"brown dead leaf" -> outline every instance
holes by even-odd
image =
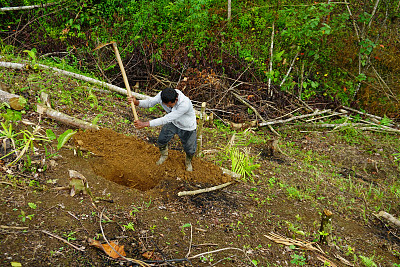
[[[106,244],[102,244],[98,241],[97,240],[89,239],[89,244],[92,246],[94,246],[104,251],[106,254],[114,259],[120,258],[122,256],[126,257],[126,254],[124,250],[124,246],[120,246],[116,244],[112,241],[111,240],[110,245]],[[114,252],[117,251],[118,253]]]
[[[153,251],[147,251],[143,253],[142,256],[147,259],[149,260],[150,259],[153,257],[154,253]]]
[[[143,253],[142,256],[147,259],[149,260],[153,260],[160,261],[162,260],[162,258],[158,256],[153,252],[155,251],[147,251]]]

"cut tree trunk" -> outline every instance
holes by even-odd
[[[319,232],[320,232],[320,243],[329,245],[331,240],[332,240],[332,217],[333,213],[330,211],[326,209],[325,208],[322,214],[321,223],[321,224]]]
[[[21,96],[6,92],[7,91],[0,90],[0,102],[8,104],[12,109],[17,110],[22,110],[24,107],[22,103],[25,101],[20,101],[21,98],[21,100],[23,99]]]
[[[45,116],[71,126],[84,129],[89,129],[100,130],[99,126],[86,122],[77,118],[72,117],[68,115],[55,110],[42,104],[38,103],[37,106],[37,112],[40,114],[46,115]]]

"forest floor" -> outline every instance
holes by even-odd
[[[397,134],[364,132],[350,128],[343,131],[307,131],[290,127],[275,128],[280,134],[280,148],[284,153],[267,154],[266,142],[274,135],[267,129],[260,128],[237,132],[216,122],[207,122],[203,130],[202,155],[194,159],[192,174],[184,170],[184,154],[178,137],[171,141],[169,159],[161,166],[156,165],[159,153],[155,145],[160,128],[134,129],[130,107],[122,96],[103,90],[88,89],[88,85],[71,79],[38,72],[1,70],[5,82],[28,99],[29,109],[22,116],[23,120],[60,134],[71,127],[41,116],[35,112],[35,104],[41,91],[49,93],[53,108],[72,116],[90,121],[96,118],[101,131],[79,130],[65,146],[56,153],[51,154],[38,147],[35,159],[21,161],[12,168],[3,163],[0,187],[0,265],[5,266],[61,266],[400,266],[400,229],[375,214],[382,210],[400,217],[400,198],[399,165],[392,154],[399,152],[400,142]],[[235,180],[221,171],[220,166],[230,169],[230,161],[226,158],[227,146],[234,134],[247,146],[255,163],[261,166],[254,171],[254,181],[240,180],[222,189],[190,196],[178,196],[178,192],[210,187]],[[319,243],[321,217],[325,209],[332,212],[332,231],[329,244]],[[85,189],[75,188],[75,195],[71,194],[71,169],[84,177]],[[162,116],[160,108],[153,111],[138,109],[139,117],[144,120]],[[114,241],[114,246],[122,257],[110,250],[103,251],[98,247]],[[14,129],[33,129],[28,125],[19,123]]]

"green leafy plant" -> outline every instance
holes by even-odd
[[[386,126],[390,126],[393,122],[394,121],[386,116],[386,115],[386,113],[380,122],[381,125]]]
[[[57,150],[60,150],[65,144],[77,131],[74,131],[70,129],[68,129],[57,138],[58,143],[57,146]]]
[[[35,48],[31,49],[33,50],[24,50],[23,52],[27,53],[31,59],[32,61],[32,68],[34,69],[38,69],[38,67],[36,53],[37,52]]]
[[[99,114],[94,118],[93,119],[91,123],[94,125],[97,125],[98,122],[103,115],[104,117],[104,114]]]
[[[8,108],[7,110],[6,108],[6,113],[2,113],[1,115],[6,121],[10,121],[14,122],[16,121],[20,121],[22,117],[22,113],[19,111],[13,110]]]
[[[367,267],[377,267],[377,264],[373,261],[374,257],[375,256],[369,257],[361,255],[358,257],[360,258],[363,265]]]
[[[304,199],[303,198],[302,194],[301,193],[296,187],[290,186],[286,188],[286,190],[288,194],[289,197],[296,198],[300,200]]]
[[[76,240],[75,234],[77,233],[72,231],[68,233],[64,233],[63,235],[67,240],[68,241],[72,241]]]
[[[13,126],[11,123],[1,122],[2,129],[0,131],[0,140],[3,140],[3,143],[7,142],[8,139],[12,144],[13,150],[16,147],[14,138],[19,134],[14,133]]]
[[[18,153],[17,158],[12,162],[8,165],[12,165],[19,161],[24,155],[30,151],[33,152],[34,150],[34,142],[45,141],[49,141],[46,137],[40,134],[39,132],[42,128],[38,125],[32,130],[34,131],[24,130],[19,133],[23,135],[23,138],[19,141],[21,141],[22,145],[14,150],[19,152]]]
[[[17,217],[20,217],[22,222],[25,222],[26,220],[27,219],[32,220],[32,219],[34,216],[34,214],[27,215],[23,210],[21,210],[21,214]]]
[[[303,255],[299,255],[295,253],[291,255],[292,258],[291,263],[299,266],[304,266],[306,264],[306,260],[304,256]]]
[[[293,237],[294,239],[296,234],[300,235],[305,236],[305,232],[301,230],[300,231],[300,227],[288,221],[285,221],[286,225],[287,223],[288,229],[288,230],[292,232],[293,233]]]
[[[127,230],[135,231],[134,226],[135,225],[131,222],[130,221],[127,225],[123,225],[123,227]]]
[[[231,160],[232,166],[231,170],[236,173],[240,174],[242,179],[246,181],[249,180],[254,183],[253,175],[254,175],[253,171],[261,166],[259,165],[261,164],[255,164],[254,161],[254,157],[249,157],[249,152],[246,148],[243,153],[241,150],[240,152],[239,148],[235,147],[231,147],[231,148],[228,152],[230,160]]]
[[[28,206],[32,209],[36,209],[37,207],[38,206],[34,203],[30,203],[32,202],[28,203]]]
[[[185,235],[184,229],[190,227],[192,227],[191,223],[187,223],[181,226],[181,232]]]

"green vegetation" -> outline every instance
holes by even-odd
[[[327,3],[311,1],[258,1],[233,3],[231,20],[227,20],[226,1],[218,0],[162,1],[123,1],[119,0],[89,1],[68,0],[63,3],[28,11],[6,11],[0,14],[4,18],[3,29],[5,36],[0,43],[3,53],[14,52],[16,56],[28,55],[32,61],[31,66],[35,70],[39,61],[45,59],[46,63],[64,69],[73,68],[75,72],[81,72],[103,76],[102,71],[110,75],[120,72],[117,66],[93,49],[100,43],[115,41],[123,48],[121,54],[123,58],[129,58],[134,54],[138,62],[145,58],[159,72],[174,77],[183,69],[190,67],[201,69],[211,67],[215,71],[233,78],[249,69],[253,75],[245,75],[249,81],[270,81],[282,90],[296,95],[304,100],[319,96],[339,101],[347,105],[356,100],[366,108],[377,113],[392,115],[399,109],[395,99],[399,97],[398,62],[392,58],[391,52],[396,50],[396,33],[398,9],[394,0],[384,4],[380,2],[376,9],[373,2],[354,1],[348,6],[342,3]],[[21,51],[10,46],[12,37],[18,34],[18,26],[27,24],[25,30],[30,32],[29,39],[23,41],[27,44],[35,42],[35,46]],[[66,57],[41,57],[48,45],[57,44],[64,47]],[[2,1],[3,6],[41,4],[41,1]],[[98,105],[89,92],[92,108]],[[174,55],[187,59],[187,63],[177,60]],[[96,63],[86,59],[104,57]],[[36,20],[40,27],[28,22],[32,19]],[[271,58],[271,43],[274,44]]]
[[[334,209],[335,215],[371,227],[378,211],[397,212],[400,201],[400,142],[397,134],[365,132],[355,125],[365,119],[378,130],[394,124],[398,118],[400,87],[399,62],[395,56],[398,50],[398,7],[390,0],[374,11],[373,1],[354,1],[350,6],[352,17],[343,3],[318,3],[314,1],[272,1],[234,2],[231,22],[227,20],[226,1],[208,0],[173,1],[122,1],[118,0],[96,1],[82,1],[66,0],[62,6],[57,4],[46,8],[0,14],[2,21],[0,48],[1,60],[17,62],[30,61],[29,65],[22,75],[6,71],[0,73],[0,79],[13,87],[13,92],[38,97],[42,92],[50,95],[50,105],[98,125],[113,127],[116,131],[129,129],[131,120],[107,110],[111,107],[122,110],[127,107],[123,96],[113,93],[105,93],[86,83],[55,75],[49,70],[39,68],[42,63],[89,76],[114,81],[120,72],[112,53],[92,50],[100,43],[117,41],[125,63],[144,72],[150,70],[177,82],[189,67],[215,71],[219,76],[257,83],[270,83],[280,91],[306,101],[335,101],[340,104],[357,106],[383,117],[378,121],[369,120],[362,115],[353,115],[340,119],[326,118],[315,124],[334,123],[347,125],[326,132],[279,128],[282,153],[267,158],[261,153],[273,133],[265,131],[234,130],[221,120],[215,120],[204,129],[204,146],[210,150],[203,156],[242,175],[244,186],[228,192],[235,197],[240,196],[245,204],[252,203],[251,209],[228,218],[215,217],[211,223],[202,217],[196,224],[202,231],[232,233],[231,240],[253,254],[251,262],[256,266],[271,266],[265,254],[271,246],[280,246],[271,242],[267,244],[256,235],[265,235],[265,229],[273,229],[293,238],[318,241],[318,236],[329,234],[318,230],[318,218],[311,222],[302,218],[313,213],[321,215],[324,208]],[[24,175],[13,172],[3,173],[2,185],[37,192],[45,190],[58,181],[41,179],[50,159],[55,158],[76,132],[70,129],[61,131],[56,124],[45,130],[38,124],[24,125],[22,119],[26,113],[35,109],[34,103],[26,103],[24,111],[15,111],[5,104],[1,108],[0,141],[9,148],[2,156],[10,168],[18,168]],[[119,225],[126,235],[147,232],[159,236],[166,235],[162,224],[174,222],[175,213],[159,214],[163,207],[158,198],[127,206]],[[376,266],[386,260],[363,251],[340,232],[332,238],[333,246],[355,265]],[[26,210],[39,212],[42,207],[36,200],[26,199],[23,207],[15,208],[13,218],[20,223],[34,222],[38,216]],[[308,265],[307,253],[293,248],[286,258],[295,266]],[[167,231],[180,231],[185,241],[192,224],[182,220]],[[71,230],[60,233],[67,241],[76,241],[81,233]],[[280,211],[287,207],[301,207],[308,206],[302,212],[310,211],[307,215]],[[185,200],[181,205],[192,209],[195,204],[208,212],[208,208],[200,200],[196,203]],[[216,264],[217,258],[212,253],[199,257],[203,263]],[[18,46],[12,41],[18,32],[24,30],[28,33]],[[260,87],[258,97],[269,100],[266,87]],[[12,1],[17,5],[35,5],[41,1]],[[91,210],[89,220],[98,220],[99,210]],[[400,259],[397,247],[388,246],[395,259]],[[161,221],[146,219],[153,209]],[[53,47],[61,48],[63,56],[51,55]],[[155,107],[148,111],[161,116],[161,108]],[[131,73],[133,79],[144,76],[144,73]],[[148,128],[148,136],[154,136],[157,130]],[[55,257],[64,249],[49,251]],[[168,210],[178,213],[179,208],[168,206]],[[163,242],[168,246],[174,243],[170,240]],[[3,7],[10,2],[0,0]],[[245,94],[246,87],[237,86]],[[257,221],[255,215],[264,217]]]

